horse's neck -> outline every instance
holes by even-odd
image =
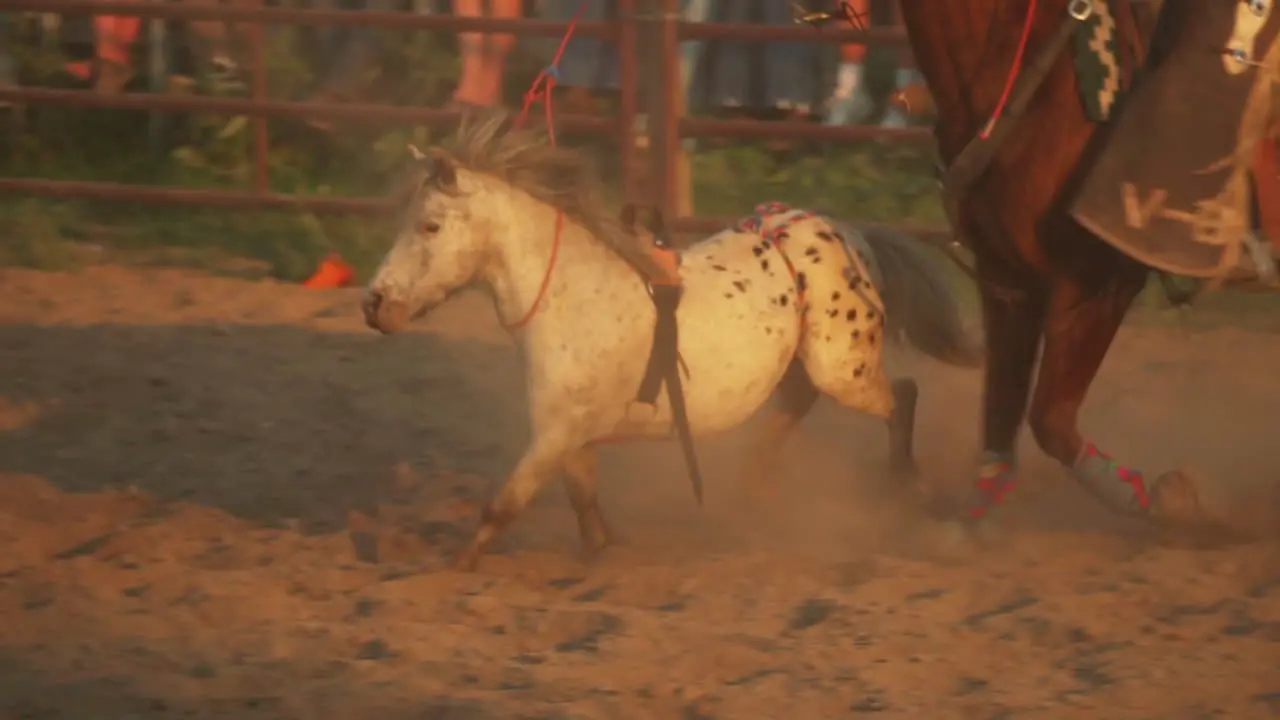
[[[536,302],[540,306],[530,319],[531,325],[546,313],[551,303],[564,304],[578,302],[572,291],[580,289],[589,292],[593,288],[625,281],[626,277],[637,278],[636,273],[614,252],[567,216],[560,218],[556,209],[514,189],[504,187],[487,190],[491,196],[483,199],[491,218],[494,253],[483,274],[483,278],[492,289],[500,319],[507,325],[518,323],[527,317]]]

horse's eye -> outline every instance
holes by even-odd
[[[1261,17],[1266,14],[1269,4],[1269,0],[1249,0],[1248,4],[1256,16]]]
[[[440,229],[439,223],[432,221],[423,221],[420,226],[420,229],[423,234],[432,234],[437,233]]]

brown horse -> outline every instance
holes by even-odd
[[[1068,214],[1066,205],[1095,148],[1098,125],[1088,119],[1078,87],[1075,64],[1062,30],[1071,10],[1081,7],[1070,0],[901,0],[903,19],[915,56],[936,104],[938,145],[943,163],[970,163],[963,187],[946,188],[955,199],[953,223],[973,253],[987,341],[983,428],[984,457],[971,516],[979,519],[998,506],[1015,482],[1014,448],[1025,417],[1040,448],[1065,466],[1081,484],[1111,508],[1148,517],[1186,512],[1195,492],[1186,476],[1173,473],[1148,486],[1142,474],[1115,461],[1082,435],[1077,420],[1083,401],[1131,303],[1144,287],[1149,270],[1083,229]],[[1110,0],[1119,24],[1119,38],[1136,59],[1143,56],[1144,23],[1129,12],[1128,1]],[[990,156],[974,170],[969,145],[982,134],[1004,96],[1008,98],[1003,138],[999,128],[988,138]]]

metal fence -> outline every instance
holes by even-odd
[[[0,191],[65,199],[77,198],[255,209],[295,209],[318,213],[379,214],[387,209],[387,199],[280,194],[270,191],[267,118],[317,119],[368,124],[446,126],[459,122],[458,111],[386,105],[277,101],[268,96],[263,25],[310,25],[509,33],[521,36],[563,37],[571,23],[529,19],[482,18],[390,12],[315,10],[269,7],[194,6],[168,2],[122,2],[118,0],[2,0],[0,11],[61,14],[122,15],[162,20],[215,21],[251,24],[249,95],[245,98],[178,96],[155,93],[101,94],[97,92],[25,87],[0,88],[0,103],[143,110],[155,113],[197,112],[253,117],[255,174],[252,191],[204,190],[113,183],[0,177]],[[816,43],[904,44],[902,28],[843,29],[681,22],[678,0],[618,0],[616,21],[577,21],[574,35],[607,38],[616,42],[619,67],[619,112],[616,119],[558,113],[557,127],[568,131],[612,136],[617,142],[624,194],[629,201],[659,205],[677,232],[715,231],[728,223],[724,218],[678,217],[677,163],[683,138],[718,137],[851,141],[878,138],[897,141],[930,142],[933,136],[924,129],[893,129],[865,126],[828,126],[801,121],[718,120],[683,116],[676,98],[680,87],[680,41],[722,39]],[[641,80],[636,43],[641,36],[655,39],[658,63],[645,67],[655,88],[649,119],[651,176],[658,197],[643,197],[637,183],[639,158],[635,138]],[[948,230],[928,227],[900,227],[929,240],[950,239]]]

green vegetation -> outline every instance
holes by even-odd
[[[50,268],[66,267],[90,256],[142,262],[187,263],[298,280],[309,274],[324,255],[337,251],[363,271],[370,269],[388,243],[388,229],[377,220],[292,213],[264,213],[95,202],[53,202],[12,195],[0,195],[0,226],[7,228],[0,250],[0,263]],[[30,107],[22,131],[7,128],[6,150],[0,156],[3,176],[109,181],[194,188],[249,189],[252,181],[253,122],[243,117],[169,116],[162,142],[156,142],[146,112]],[[847,218],[898,223],[943,224],[928,156],[907,147],[866,143],[856,147],[797,147],[770,150],[759,144],[724,145],[699,152],[692,158],[698,214],[725,217],[745,214],[758,202],[774,200],[827,209]],[[403,168],[405,142],[430,143],[431,133],[424,129],[341,126],[329,134],[296,120],[271,120],[269,161],[273,191],[348,196],[384,196]],[[438,106],[445,101],[458,66],[451,38],[425,33],[388,33],[376,74],[368,77],[368,99],[388,103]],[[272,98],[307,99],[319,85],[306,60],[307,31],[289,28],[270,36],[268,58]],[[58,72],[64,61],[28,37],[18,56],[24,85],[63,86],[69,81]],[[513,57],[508,97],[518,101],[542,61],[528,49]],[[605,177],[616,178],[616,154],[609,141],[567,137],[566,142],[583,143],[598,155]],[[193,92],[213,93],[219,90],[201,82]]]

